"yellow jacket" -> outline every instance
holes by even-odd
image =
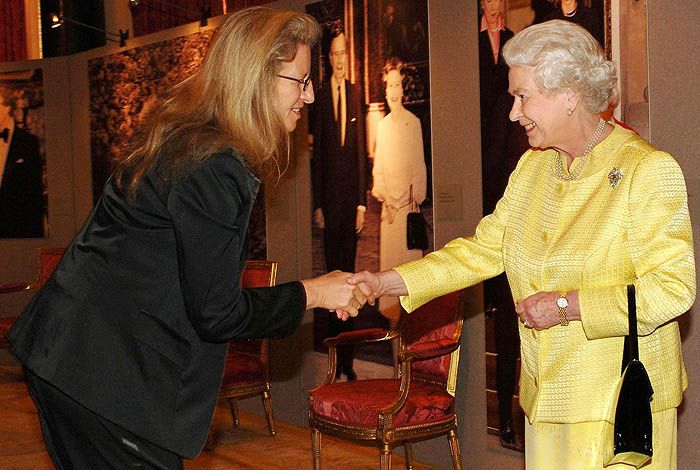
[[[684,178],[676,161],[667,153],[656,150],[640,137],[618,126],[594,149],[578,181],[563,181],[554,175],[555,151],[528,150],[521,158],[495,211],[481,220],[473,237],[458,238],[422,259],[396,267],[410,293],[401,299],[404,307],[410,312],[434,297],[475,284],[506,271],[514,299],[523,299],[540,291],[578,291],[582,320],[540,331],[520,327],[522,365],[519,396],[521,404],[530,421],[569,423],[608,419],[615,386],[620,373],[624,334],[628,331],[626,285],[633,282],[636,286],[640,357],[648,371],[654,390],[652,408],[654,412],[678,406],[687,384],[676,317],[687,311],[695,299],[696,283],[692,236]],[[608,175],[617,168],[622,176],[614,187]]]

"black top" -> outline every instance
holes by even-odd
[[[605,44],[603,30],[603,15],[595,9],[587,7],[580,2],[576,2],[578,3],[574,16],[565,16],[560,8],[556,8],[547,19],[548,20],[559,19],[573,22],[585,28],[599,43],[604,48]]]
[[[252,206],[260,184],[235,152],[228,150],[206,159],[185,175],[172,182],[161,181],[153,170],[147,174],[132,203],[128,203],[109,179],[97,205],[52,276],[22,314],[8,336],[14,354],[29,369],[99,415],[156,444],[185,457],[194,457],[205,443],[220,386],[228,339],[250,337],[284,337],[295,331],[301,321],[306,302],[303,286],[298,281],[269,288],[241,289],[240,276],[246,259],[246,232]]]

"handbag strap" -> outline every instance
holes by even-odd
[[[410,186],[409,192],[410,191],[409,197],[410,199],[410,209],[408,209],[412,212],[418,212],[416,209],[416,205],[413,197],[412,184]]]
[[[633,360],[639,360],[638,342],[637,325],[636,306],[635,285],[631,284],[627,286],[628,313],[629,325],[629,333],[625,338],[622,365],[622,373],[628,364]]]

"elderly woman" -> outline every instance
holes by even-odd
[[[357,273],[350,282],[367,281],[378,295],[401,295],[404,307],[410,312],[433,298],[507,272],[520,321],[521,353],[520,403],[526,413],[526,467],[533,469],[601,469],[605,465],[603,455],[609,444],[602,438],[609,424],[610,409],[620,371],[624,337],[628,330],[626,284],[636,285],[640,355],[647,368],[654,390],[652,405],[654,457],[647,469],[676,469],[676,411],[687,383],[677,320],[694,302],[696,285],[691,230],[683,175],[676,161],[635,134],[599,118],[615,95],[616,71],[592,36],[579,26],[563,21],[551,21],[522,30],[505,46],[504,56],[509,66],[509,91],[515,98],[510,117],[524,127],[532,147],[521,158],[496,209],[479,223],[474,236],[456,239],[426,257],[377,274]]]

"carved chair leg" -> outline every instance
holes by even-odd
[[[405,458],[406,470],[411,470],[413,469],[412,464],[413,457],[412,450],[412,446],[411,442],[407,441],[405,443],[404,441],[405,454]]]
[[[263,404],[266,414],[268,425],[269,431],[272,437],[276,435],[276,433],[274,425],[273,410],[272,406],[271,395],[269,391],[265,390],[262,395],[262,400]]]
[[[462,470],[462,466],[460,450],[459,446],[458,437],[456,430],[449,430],[448,437],[453,465],[454,470]]]
[[[384,443],[382,446],[380,456],[380,470],[391,470],[392,451],[392,447],[388,444]]]
[[[234,429],[238,427],[239,427],[240,423],[239,422],[238,413],[237,400],[232,398],[227,400],[228,401],[231,412],[233,424]]]
[[[313,470],[320,470],[321,466],[320,452],[321,450],[321,432],[316,429],[311,429],[312,450]]]

